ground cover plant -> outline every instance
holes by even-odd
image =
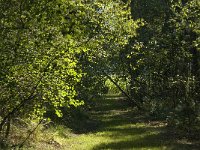
[[[0,143],[1,149],[46,149],[152,149],[199,149],[200,129],[200,39],[200,4],[199,0],[85,0],[1,0],[0,5]]]

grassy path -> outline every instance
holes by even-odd
[[[121,100],[118,98],[105,98],[105,99],[97,101],[95,108],[90,113],[90,118],[87,125],[81,124],[82,132],[76,133],[71,132],[67,131],[66,134],[62,132],[63,136],[57,136],[57,140],[55,137],[54,141],[59,141],[57,147],[55,146],[56,142],[54,142],[54,148],[50,147],[47,149],[51,149],[82,150],[128,150],[196,150],[200,149],[198,145],[190,142],[182,137],[181,139],[174,134],[174,131],[170,133],[169,130],[166,134],[166,123],[159,121],[149,121],[144,115],[133,111],[133,108],[128,107],[125,101]]]

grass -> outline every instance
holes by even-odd
[[[98,100],[94,108],[89,113],[89,117],[83,118],[83,120],[79,120],[75,123],[77,127],[71,129],[66,126],[61,125],[53,126],[47,129],[39,129],[32,138],[32,143],[30,139],[28,144],[25,145],[24,149],[33,150],[37,149],[38,150],[81,150],[196,150],[200,149],[200,144],[199,140],[190,140],[183,135],[175,133],[178,131],[169,129],[164,121],[153,121],[149,120],[148,116],[141,112],[140,113],[127,105],[126,101],[121,98],[117,97],[108,97],[104,99]]]

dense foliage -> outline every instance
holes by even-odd
[[[136,38],[132,38],[129,45],[121,52],[122,63],[122,67],[126,69],[126,75],[129,80],[129,89],[131,97],[146,109],[155,117],[160,117],[168,120],[168,123],[189,129],[193,129],[193,126],[198,126],[200,119],[200,75],[200,49],[199,45],[200,33],[200,2],[196,0],[187,1],[177,0],[168,1],[158,0],[133,0],[131,4],[133,18],[140,18],[144,19],[145,25],[139,30],[139,34]]]
[[[8,134],[12,119],[16,118],[43,119],[45,112],[54,112],[58,117],[62,117],[62,112],[63,108],[76,107],[84,104],[89,105],[94,97],[107,93],[109,89],[113,89],[115,85],[123,95],[127,97],[131,105],[138,107],[138,109],[148,111],[153,117],[160,117],[167,120],[169,124],[175,125],[188,130],[196,129],[200,123],[200,21],[200,2],[197,0],[134,0],[126,2],[119,0],[45,0],[2,0],[0,3],[0,131],[6,130]]]
[[[53,1],[49,0],[39,1],[40,0],[28,1],[22,0],[18,1],[14,0],[4,0],[0,2],[1,15],[0,26],[0,56],[0,116],[1,118],[0,131],[6,124],[8,129],[10,122],[14,117],[42,118],[44,113],[49,110],[54,110],[59,117],[63,116],[60,109],[62,107],[78,106],[84,104],[83,100],[87,100],[89,95],[95,91],[100,91],[101,87],[101,81],[105,79],[95,72],[96,70],[92,65],[96,63],[101,59],[100,64],[106,59],[107,55],[111,55],[110,49],[116,52],[128,42],[129,37],[133,37],[138,26],[136,22],[131,19],[130,12],[130,8],[125,4],[120,1],[114,1],[110,0],[106,1],[97,0],[93,1],[87,0],[70,0],[66,1],[62,0],[57,0]]]

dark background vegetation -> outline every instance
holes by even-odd
[[[127,115],[130,120],[141,114],[149,121],[161,121],[174,132],[180,132],[174,136],[186,135],[187,138],[194,140],[200,138],[200,21],[200,2],[196,0],[139,0],[123,1],[117,0],[99,1],[82,0],[76,1],[71,0],[67,1],[58,0],[54,1],[24,0],[1,0],[0,5],[0,136],[2,148],[12,145],[9,136],[15,133],[14,128],[20,131],[28,129],[28,139],[38,126],[42,125],[46,128],[55,127],[61,125],[71,129],[75,133],[80,134],[100,131],[102,124],[102,130],[107,128],[105,122],[101,124],[101,119],[95,119],[91,113],[104,103],[108,105],[109,110],[113,110],[107,99],[99,103],[99,100],[108,95],[116,95],[122,97],[119,110],[125,106],[137,113],[133,115],[130,110]],[[116,148],[121,147],[126,149],[139,145],[145,147],[140,141],[121,141],[121,143],[109,143],[97,146],[93,149]],[[140,140],[150,142],[154,147],[154,139],[166,137],[166,135],[151,135]],[[132,128],[122,131],[131,133],[136,131]],[[129,120],[119,119],[120,123],[124,123]],[[26,141],[16,145],[23,146]],[[106,107],[98,108],[103,112]],[[169,130],[162,134],[170,134]],[[115,121],[107,124],[119,123]],[[112,105],[117,109],[112,101]],[[34,122],[34,127],[30,125]]]

